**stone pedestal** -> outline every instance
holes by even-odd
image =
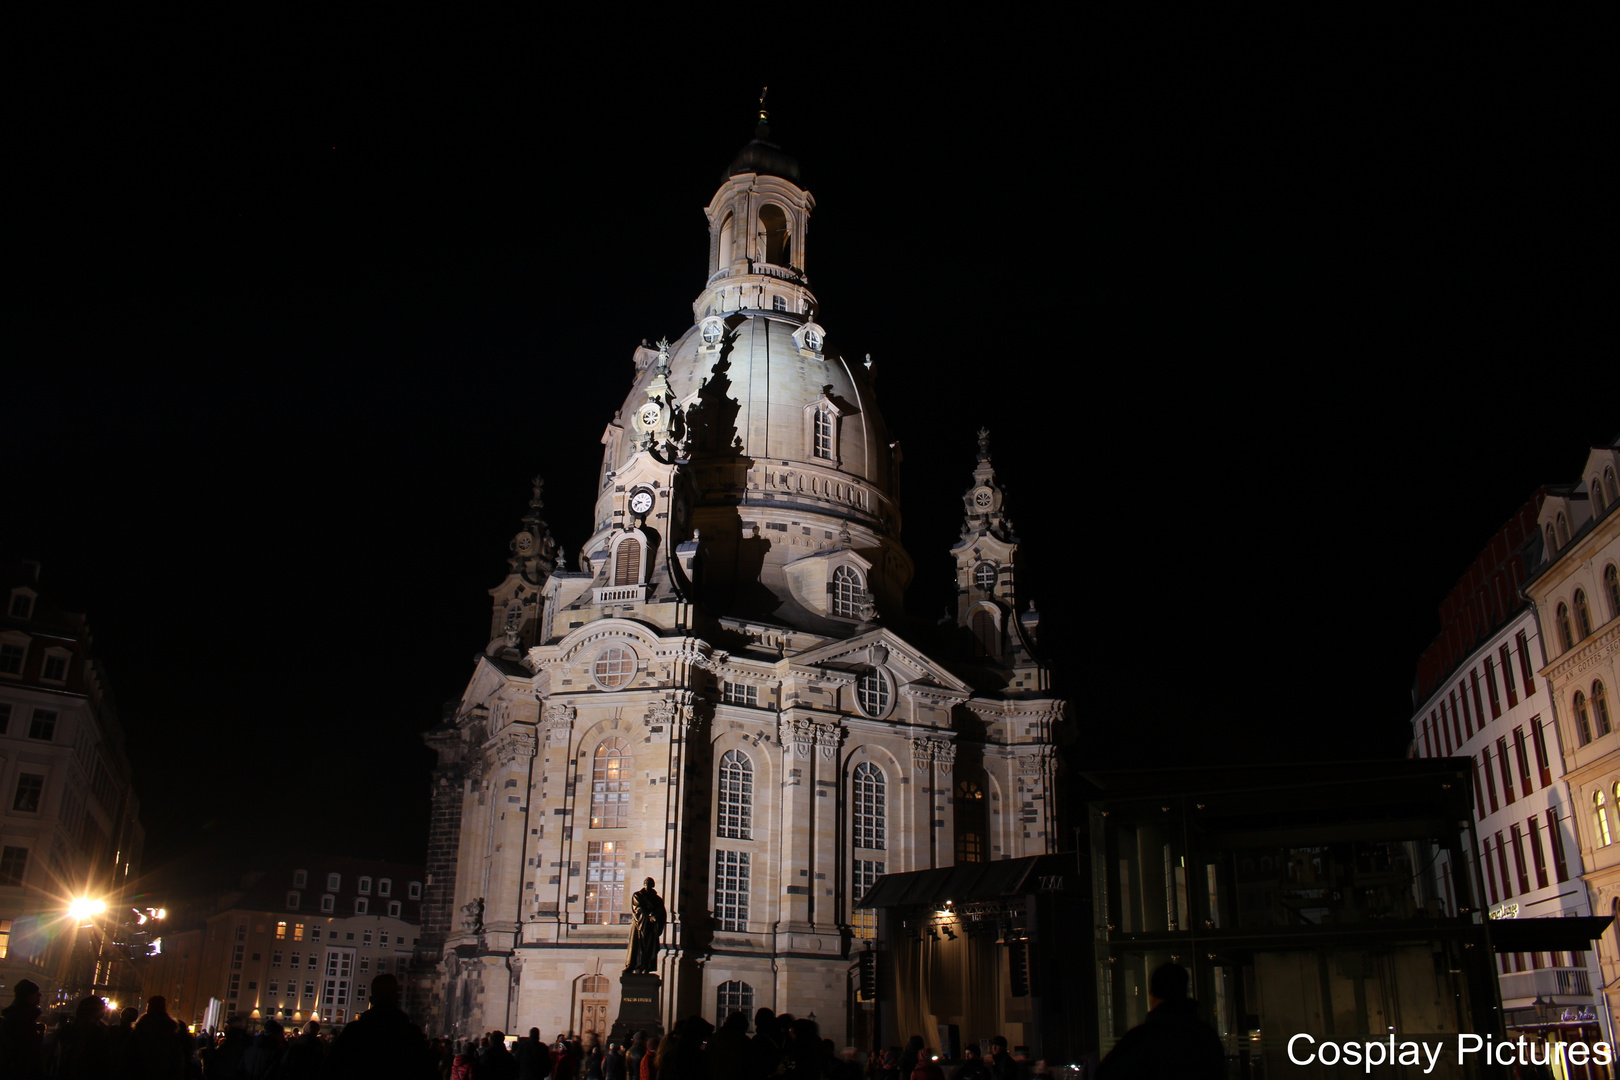
[[[639,1030],[663,1036],[660,1005],[661,977],[655,973],[634,973],[626,972],[621,975],[620,1011],[609,1035],[609,1040],[629,1045],[632,1035]]]

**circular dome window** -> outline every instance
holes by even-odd
[[[618,689],[627,684],[635,674],[637,663],[637,655],[626,645],[613,645],[603,650],[594,662],[592,674],[596,682],[604,689]]]

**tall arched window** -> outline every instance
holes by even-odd
[[[590,828],[623,828],[628,826],[630,770],[630,758],[627,746],[621,738],[613,737],[606,740],[597,747],[593,755]]]
[[[627,537],[619,543],[616,550],[614,572],[614,585],[619,586],[638,584],[640,579],[641,553],[641,546],[639,541],[633,537]]]
[[[1589,482],[1589,492],[1594,508],[1594,516],[1601,516],[1605,510],[1606,504],[1602,485],[1598,477],[1594,476]]]
[[[970,628],[975,641],[976,656],[999,656],[999,633],[993,613],[984,608],[979,608],[970,615]]]
[[[1575,624],[1579,632],[1580,640],[1592,634],[1592,626],[1589,608],[1586,596],[1583,589],[1577,589],[1573,598],[1575,613]]]
[[[832,612],[835,616],[855,618],[857,602],[864,590],[864,584],[858,570],[849,566],[840,566],[834,569],[832,581]]]
[[[1546,557],[1549,561],[1557,551],[1557,544],[1555,538],[1555,532],[1553,526],[1549,523],[1546,527]]]
[[[967,863],[985,862],[985,836],[987,829],[987,813],[984,793],[977,783],[967,780],[958,782],[955,793],[955,863],[959,865]]]
[[[1606,810],[1605,795],[1602,791],[1598,791],[1593,794],[1595,831],[1594,838],[1598,846],[1609,846],[1612,842],[1610,824]]]
[[[719,772],[719,812],[718,835],[723,838],[750,839],[753,784],[753,772],[750,758],[740,750],[730,750],[722,756]]]
[[[1568,544],[1569,540],[1569,534],[1565,515],[1560,511],[1556,516],[1556,530],[1558,542],[1560,548]]]
[[[1610,618],[1620,617],[1620,571],[1613,563],[1605,568],[1603,579],[1610,609]]]
[[[1601,681],[1596,681],[1592,684],[1591,707],[1598,736],[1607,735],[1612,729],[1609,711],[1606,700],[1606,691]]]
[[[1561,601],[1556,607],[1556,618],[1557,630],[1562,650],[1566,651],[1573,647],[1573,640],[1568,606]]]
[[[1579,743],[1584,746],[1592,741],[1592,735],[1587,708],[1586,698],[1583,692],[1577,690],[1574,695],[1572,705],[1576,720]]]
[[[817,408],[813,410],[813,456],[820,459],[833,460],[833,420],[831,414],[827,409]]]
[[[1604,482],[1608,497],[1608,501],[1612,504],[1620,501],[1620,486],[1617,482],[1615,470],[1611,467],[1605,467]]]
[[[716,1026],[723,1025],[726,1019],[734,1012],[741,1012],[752,1023],[754,1008],[754,991],[750,984],[740,981],[725,981],[718,985]]]
[[[783,210],[776,205],[768,203],[761,208],[759,215],[760,232],[763,243],[763,253],[764,261],[779,266],[790,266],[790,241],[787,218]]]
[[[856,849],[885,850],[886,828],[886,780],[880,767],[864,761],[855,767],[853,775],[853,845]]]
[[[733,257],[734,231],[734,215],[728,213],[722,224],[719,236],[718,269],[723,270],[729,267]]]

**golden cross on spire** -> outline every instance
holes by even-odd
[[[763,86],[759,99],[758,117],[761,122],[768,120],[768,113],[765,107],[765,101],[768,91],[768,86]]]

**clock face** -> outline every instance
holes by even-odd
[[[992,501],[992,496],[990,491],[981,488],[974,496],[974,502],[976,506],[981,509],[988,509]]]
[[[643,428],[649,430],[657,428],[661,414],[660,407],[654,403],[649,403],[642,407],[638,415]]]
[[[717,323],[711,323],[704,326],[702,332],[702,336],[704,341],[709,344],[717,343],[721,337],[721,326]]]
[[[653,495],[645,490],[638,490],[631,496],[629,505],[632,511],[639,515],[644,515],[652,508],[654,501]]]

